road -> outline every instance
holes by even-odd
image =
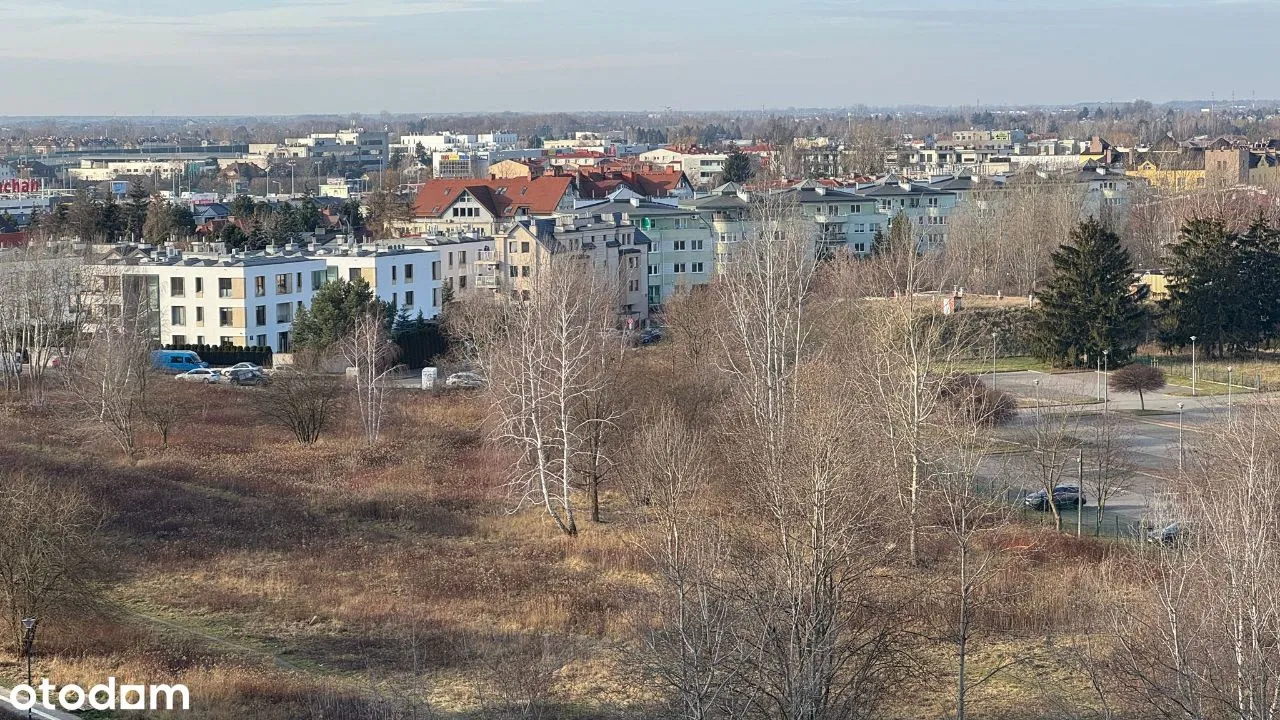
[[[1086,442],[1103,418],[1104,408],[1109,420],[1120,420],[1119,438],[1124,448],[1123,460],[1134,471],[1131,479],[1108,500],[1106,514],[1120,518],[1119,526],[1110,518],[1104,522],[1113,531],[1146,518],[1158,524],[1174,519],[1176,513],[1165,498],[1178,469],[1180,436],[1184,453],[1192,446],[1205,424],[1228,413],[1244,396],[1193,397],[1162,392],[1145,393],[1145,410],[1136,393],[1119,393],[1107,390],[1105,404],[1101,373],[1091,372],[1049,374],[1032,371],[996,373],[993,385],[1048,415],[1073,412],[1080,416],[1068,433]],[[1016,452],[991,458],[987,473],[1000,469],[1013,485],[1029,490],[1038,489],[1039,480],[1029,453]],[[1026,434],[1036,421],[1030,409],[1023,409],[1012,424],[1001,430],[1000,437],[1012,443],[1027,443]],[[1075,461],[1063,473],[1063,483],[1074,484],[1079,479]],[[1086,527],[1090,527],[1097,513],[1091,506],[1082,518]],[[1090,470],[1088,446],[1084,449],[1086,478]],[[1065,513],[1067,524],[1075,524],[1074,513]],[[981,376],[989,384],[993,381],[991,372]],[[1169,390],[1188,394],[1189,388],[1174,388]]]
[[[28,711],[19,710],[9,702],[10,694],[10,688],[0,686],[0,717],[28,718]],[[46,710],[39,705],[30,710],[30,717],[42,720],[79,720],[75,716],[68,713],[56,710]]]

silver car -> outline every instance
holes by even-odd
[[[451,375],[446,379],[445,384],[446,388],[467,389],[478,389],[483,388],[487,385],[487,381],[478,374],[470,372],[459,372]]]

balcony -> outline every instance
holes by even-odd
[[[488,288],[490,289],[497,288],[499,279],[497,275],[491,275],[479,274],[475,276],[475,286],[478,288]]]
[[[832,223],[837,223],[842,224],[848,221],[849,216],[845,213],[829,214],[821,214],[821,213],[814,216],[814,221],[821,224]]]
[[[492,264],[496,264],[498,261],[495,251],[489,250],[476,251],[476,256],[475,263]]]

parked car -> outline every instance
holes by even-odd
[[[487,383],[485,379],[476,373],[468,372],[459,372],[451,375],[446,379],[445,384],[446,388],[467,389],[477,389],[485,387]]]
[[[640,332],[638,340],[641,345],[647,345],[655,343],[663,339],[664,333],[659,328],[649,328]]]
[[[1087,499],[1080,487],[1071,485],[1058,485],[1053,489],[1052,500],[1053,505],[1059,508],[1073,508],[1078,505],[1083,506],[1087,504]],[[1024,500],[1024,505],[1029,508],[1040,511],[1046,511],[1050,509],[1048,501],[1048,495],[1044,489],[1029,493]]]
[[[255,386],[264,384],[268,381],[266,376],[260,370],[254,370],[243,368],[237,369],[233,367],[220,371],[219,377],[217,381],[228,384],[244,386]]]
[[[205,369],[209,368],[209,364],[201,359],[198,354],[193,351],[179,350],[157,350],[152,352],[152,364],[155,369],[165,372],[180,374],[199,368]]]
[[[175,379],[187,381],[200,381],[208,383],[218,382],[220,377],[220,371],[204,367],[192,369],[186,372],[180,373],[175,376]]]
[[[263,368],[256,364],[249,362],[241,362],[223,370],[227,371],[249,370],[263,375]]]
[[[1151,543],[1169,545],[1174,545],[1186,540],[1189,534],[1189,529],[1185,523],[1175,521],[1158,530],[1152,530],[1147,536],[1147,541]]]

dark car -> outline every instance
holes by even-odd
[[[655,343],[663,339],[664,336],[662,330],[655,328],[649,328],[642,331],[639,335],[638,340],[641,345],[647,345]]]
[[[1189,534],[1189,530],[1184,523],[1175,521],[1164,527],[1158,530],[1152,530],[1147,536],[1147,542],[1166,545],[1175,545],[1187,540]]]
[[[253,386],[266,384],[267,380],[266,376],[260,371],[234,368],[222,371],[222,382],[233,385],[248,386]]]
[[[1081,489],[1077,486],[1059,485],[1053,489],[1052,503],[1059,508],[1072,508],[1078,505],[1083,506],[1087,504],[1087,499]],[[1045,511],[1049,510],[1048,496],[1045,490],[1038,490],[1027,495],[1024,501],[1024,505],[1029,508],[1040,511]]]

